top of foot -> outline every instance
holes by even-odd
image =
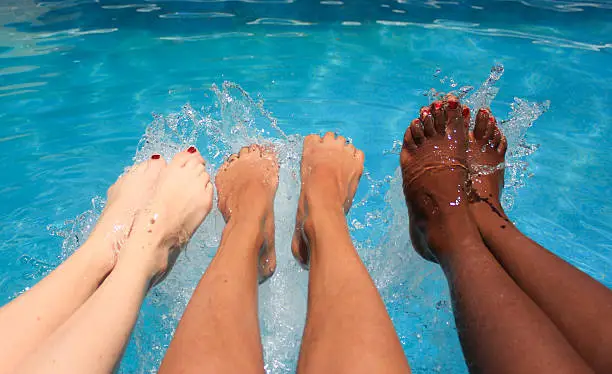
[[[305,138],[301,166],[301,172],[302,186],[298,206],[295,231],[292,243],[292,251],[294,255],[303,266],[307,267],[309,263],[309,252],[307,245],[308,228],[313,211],[320,210],[336,209],[343,214],[348,213],[358,186],[359,181],[363,172],[364,154],[346,141],[344,137],[340,136],[336,137],[334,133],[328,133],[323,137],[316,135],[310,135]]]
[[[166,162],[158,155],[154,155],[151,159],[131,167],[108,189],[106,206],[88,240],[96,242],[95,247],[101,250],[100,255],[111,269],[114,265],[119,252],[129,233],[136,215],[139,211],[146,207],[153,195],[161,172],[166,168]]]
[[[185,245],[209,213],[212,207],[213,187],[206,169],[204,160],[195,147],[190,147],[187,151],[179,152],[160,174],[155,191],[147,207],[138,214],[134,222],[129,241],[133,240],[154,244],[146,247],[129,247],[129,250],[146,251],[138,254],[144,260],[151,261],[155,278],[154,283],[163,278],[179,254],[181,247]]]
[[[405,132],[400,159],[403,181],[403,187],[410,214],[410,226],[412,241],[415,248],[421,255],[430,260],[435,260],[431,247],[436,245],[435,240],[439,233],[433,233],[431,221],[443,219],[455,211],[465,209],[466,203],[467,163],[466,159],[467,141],[467,130],[469,122],[469,108],[462,106],[457,97],[449,96],[445,100],[434,102],[431,106],[421,108],[420,118],[413,121]]]
[[[471,198],[472,202],[487,201],[496,209],[501,210],[500,198],[504,182],[504,167],[505,155],[507,148],[507,140],[497,125],[495,118],[488,109],[483,108],[478,111],[476,118],[474,131],[469,134],[468,164],[469,164],[471,184]]]
[[[242,148],[239,153],[231,156],[220,168],[215,180],[218,196],[218,207],[227,223],[231,220],[249,222],[255,220],[261,223],[261,238],[259,239],[261,248],[259,260],[259,280],[261,284],[274,273],[276,266],[274,218],[273,204],[279,181],[279,166],[276,154],[271,149],[258,145],[252,145]]]

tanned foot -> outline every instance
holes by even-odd
[[[494,117],[489,110],[483,108],[477,113],[474,131],[470,133],[469,139],[468,158],[472,191],[470,197],[474,214],[478,209],[486,206],[486,210],[492,210],[502,217],[506,218],[500,202],[501,194],[504,184],[504,164],[507,147],[507,140],[497,125]]]
[[[106,207],[88,239],[88,243],[94,243],[91,247],[100,250],[100,259],[108,264],[108,271],[112,270],[117,260],[118,254],[128,235],[137,213],[147,205],[152,197],[160,174],[166,167],[166,162],[158,155],[154,155],[151,159],[136,165],[127,170],[108,190]]]
[[[419,119],[414,119],[405,133],[400,157],[400,161],[403,178],[403,188],[409,212],[411,240],[418,254],[431,261],[437,261],[437,249],[444,247],[443,241],[448,239],[455,229],[459,232],[469,218],[466,189],[467,185],[467,166],[466,162],[467,132],[469,121],[469,108],[462,106],[456,97],[450,95],[443,101],[436,101],[431,106],[421,108]],[[451,226],[448,220],[454,220]]]
[[[349,211],[360,179],[363,172],[364,154],[346,141],[344,137],[340,136],[336,137],[333,133],[328,133],[322,138],[317,135],[310,135],[305,138],[301,166],[301,174],[302,186],[298,206],[295,230],[292,242],[292,251],[294,256],[304,268],[309,268],[310,254],[308,246],[308,234],[310,230],[309,213],[314,209],[340,209],[345,215]]]
[[[150,265],[153,277],[151,285],[158,283],[165,277],[180,253],[181,248],[189,241],[193,234],[210,212],[212,207],[213,187],[206,169],[204,160],[195,147],[190,147],[188,150],[178,153],[168,165],[161,171],[152,197],[148,205],[137,214],[135,219],[126,245],[120,254],[119,261],[121,261],[121,255],[131,255],[125,251],[137,251],[137,256]],[[130,246],[132,240],[140,245]],[[143,242],[151,245],[142,246]]]
[[[238,219],[248,221],[257,220],[261,223],[262,246],[260,250],[258,267],[260,284],[272,276],[276,268],[275,239],[274,213],[273,204],[279,181],[279,166],[276,155],[273,151],[259,145],[253,145],[242,148],[239,153],[231,156],[221,167],[216,177],[216,182],[218,197],[218,207],[227,223],[231,219]]]

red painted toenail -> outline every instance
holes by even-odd
[[[191,153],[195,153],[196,151],[196,147],[192,146],[190,146],[187,150],[187,152]]]
[[[480,108],[479,110],[479,114],[480,113],[484,114],[488,112],[487,111],[485,108]]]
[[[161,156],[158,154],[153,154],[151,157],[151,159],[158,160],[156,159],[160,159]]]
[[[449,101],[448,103],[448,107],[453,110],[458,108],[459,103],[456,101]]]
[[[440,102],[436,102],[434,103],[434,107],[436,110],[440,110],[442,107],[442,103]]]
[[[496,123],[495,122],[495,118],[493,117],[489,117],[489,122],[492,124]]]
[[[469,107],[464,107],[462,113],[463,116],[465,117],[469,117],[470,115],[470,111]]]
[[[430,115],[431,115],[431,113],[429,109],[423,109],[421,113],[422,117],[426,117]]]

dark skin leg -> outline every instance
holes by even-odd
[[[545,314],[518,286],[495,259],[483,242],[470,211],[466,191],[467,180],[466,161],[468,110],[464,110],[455,97],[450,97],[444,102],[438,102],[421,110],[421,118],[412,122],[405,135],[401,159],[405,195],[410,215],[411,235],[414,247],[426,258],[439,262],[449,282],[457,327],[467,363],[472,373],[591,373],[592,371]]]
[[[470,209],[480,232],[488,248],[507,272],[521,288],[548,316],[589,365],[598,373],[612,373],[612,291],[525,236],[509,221],[500,203],[500,197],[503,186],[503,169],[490,174],[479,173],[475,170],[472,174],[473,200]],[[494,166],[503,162],[507,143],[489,110],[483,109],[477,115],[474,133],[470,134],[470,140],[468,153],[470,165]]]

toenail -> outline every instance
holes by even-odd
[[[456,109],[457,109],[458,105],[459,105],[458,101],[449,101],[448,104],[449,108],[453,110]]]
[[[161,158],[162,157],[158,154],[153,154],[151,157],[151,159],[156,160]]]
[[[486,112],[488,111],[484,108],[480,108],[479,111],[479,113],[484,114],[488,113]]]
[[[434,107],[436,110],[440,110],[442,107],[442,103],[440,102],[436,102],[434,103]]]
[[[191,153],[195,153],[196,151],[196,147],[192,146],[190,146],[187,150],[187,152]]]
[[[489,117],[489,122],[490,124],[494,124],[495,122],[495,118],[493,117]]]
[[[431,113],[429,109],[423,109],[421,113],[422,117],[426,117],[430,115],[431,115]]]
[[[470,111],[469,107],[464,107],[462,113],[463,116],[465,117],[469,117],[470,115]]]

